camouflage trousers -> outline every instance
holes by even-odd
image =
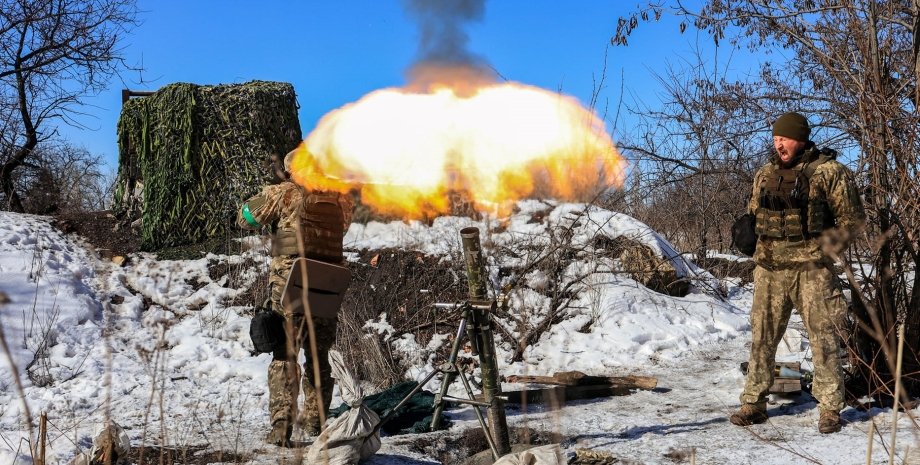
[[[280,306],[281,296],[293,259],[285,257],[274,257],[271,266],[270,283],[273,309],[284,316],[287,336],[286,347],[276,351],[268,368],[269,410],[271,423],[284,422],[290,424],[299,423],[309,433],[318,433],[320,429],[319,400],[315,386],[315,365],[319,368],[319,377],[324,415],[328,417],[328,412],[332,395],[333,383],[328,357],[329,351],[335,343],[337,322],[333,319],[314,319],[313,323],[316,346],[316,361],[312,355],[308,326],[303,314],[286,313]],[[302,410],[298,406],[299,391],[302,387],[304,394],[304,400]],[[302,371],[298,361],[302,349],[306,359]]]
[[[846,313],[846,305],[833,273],[829,268],[777,270],[771,271],[759,266],[754,271],[754,299],[751,312],[752,344],[745,387],[740,398],[741,403],[759,404],[765,402],[768,391],[774,380],[775,353],[784,333],[793,308],[797,309],[804,321],[813,356],[814,372],[812,394],[818,400],[820,409],[838,411],[844,407],[844,393],[843,374],[839,358],[840,336]]]

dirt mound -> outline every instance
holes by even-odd
[[[125,255],[137,251],[140,243],[140,238],[129,226],[123,224],[109,211],[66,213],[56,214],[51,224],[61,231],[66,234],[75,234],[82,237],[95,247],[100,255],[106,257]]]

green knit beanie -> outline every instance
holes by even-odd
[[[772,129],[773,135],[785,137],[798,141],[805,142],[809,140],[810,128],[807,119],[801,114],[794,112],[790,112],[784,114],[777,118],[773,124]]]

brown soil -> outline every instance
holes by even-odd
[[[443,465],[477,465],[483,463],[492,463],[491,453],[483,431],[479,428],[470,428],[459,433],[435,434],[420,435],[401,444],[416,452],[440,460]],[[538,446],[562,442],[566,439],[558,433],[527,428],[510,427],[508,431],[513,453]]]
[[[140,236],[127,225],[123,224],[109,211],[99,211],[95,212],[65,213],[56,214],[51,224],[66,234],[75,234],[82,237],[97,249],[98,253],[103,257],[124,256],[138,250],[140,242]]]

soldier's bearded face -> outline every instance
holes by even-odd
[[[783,163],[788,163],[805,147],[806,142],[792,139],[782,136],[773,136],[774,149],[776,150],[778,156]]]

